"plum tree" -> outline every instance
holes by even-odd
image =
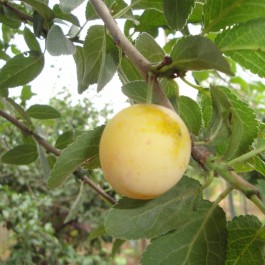
[[[114,116],[109,122],[103,132],[100,143],[100,160],[102,169],[105,177],[111,185],[117,192],[130,198],[141,199],[149,199],[157,197],[165,192],[175,185],[183,175],[189,163],[191,151],[191,142],[188,130],[181,118],[174,112],[168,108],[152,104],[136,104],[124,109]]]

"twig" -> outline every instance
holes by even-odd
[[[22,123],[12,116],[5,112],[1,110],[0,111],[0,116],[4,117],[5,119],[9,121],[18,128],[24,133],[34,138],[40,145],[44,147],[47,152],[52,153],[57,156],[61,155],[60,151],[55,148],[52,146],[45,140],[39,135],[28,128]],[[112,204],[115,204],[116,202],[113,198],[108,195],[104,190],[99,187],[91,180],[87,177],[84,176],[83,179],[84,183],[90,186],[91,187],[99,194],[107,200]]]
[[[1,110],[0,111],[0,116],[4,117],[5,119],[9,121],[14,125],[20,129],[21,129],[21,131],[27,135],[31,136],[42,146],[43,146],[48,153],[52,153],[57,156],[60,156],[61,153],[55,148],[46,141],[38,134],[34,132],[28,128],[14,117],[7,113]]]
[[[15,14],[16,14],[21,21],[26,22],[28,21],[33,22],[33,18],[30,16],[24,13],[7,2],[4,2],[3,5],[4,5],[8,8]]]
[[[112,204],[116,204],[116,200],[110,196],[102,189],[97,185],[89,178],[86,176],[84,176],[83,179],[84,183],[90,186],[91,187],[99,194]]]

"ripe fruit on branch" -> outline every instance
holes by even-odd
[[[148,104],[136,104],[122,110],[111,119],[106,126],[101,137],[99,153],[101,166],[105,177],[115,191],[130,198],[141,199],[149,199],[157,197],[164,193],[176,184],[183,175],[189,163],[191,152],[191,141],[189,133],[183,121],[176,113],[169,109],[158,105]]]

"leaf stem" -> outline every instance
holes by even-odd
[[[241,163],[255,156],[260,153],[265,151],[265,146],[262,146],[262,147],[255,149],[234,159],[231,160],[226,163],[229,167],[237,163]]]
[[[203,90],[202,89],[201,87],[194,84],[193,84],[186,79],[187,78],[180,76],[182,77],[180,77],[182,81],[191,87],[199,91],[199,92]]]
[[[214,171],[212,170],[210,170],[208,176],[207,180],[205,182],[202,187],[202,190],[206,189],[212,182],[214,178]]]
[[[265,215],[265,206],[258,196],[256,195],[252,195],[249,199],[258,207],[261,212]]]

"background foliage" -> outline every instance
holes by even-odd
[[[9,1],[3,0],[0,4],[0,19],[1,23],[0,50],[1,67],[0,74],[0,128],[1,134],[0,225],[10,232],[9,252],[3,263],[13,264],[129,264],[130,259],[124,260],[124,245],[126,241],[141,242],[142,247],[139,259],[134,264],[214,264],[264,264],[264,221],[265,207],[262,200],[265,190],[264,136],[265,62],[265,0],[242,0],[204,1],[136,0],[76,1],[62,0],[58,3],[38,0]],[[192,158],[186,174],[178,184],[159,198],[146,201],[128,199],[115,193],[102,177],[98,155],[98,145],[102,131],[111,111],[108,107],[100,111],[85,97],[77,104],[73,104],[70,92],[51,99],[49,105],[29,104],[34,95],[31,89],[31,83],[43,70],[47,53],[53,56],[72,55],[76,66],[77,90],[80,94],[96,87],[99,94],[117,72],[123,91],[130,103],[151,102],[173,108],[183,118],[193,138]],[[109,13],[104,12],[102,4],[107,6],[113,18],[122,21],[124,36],[134,45],[130,46],[119,34],[113,34],[110,19],[103,26],[98,14],[104,19],[109,18]],[[180,79],[197,91],[196,99],[179,94]],[[85,21],[75,14],[75,9],[82,4]],[[22,39],[27,45],[27,50],[22,50],[15,40]],[[17,97],[10,96],[13,89],[19,92]],[[117,33],[118,24],[113,24]],[[105,251],[102,246],[112,248]],[[121,250],[123,255],[115,255]]]

